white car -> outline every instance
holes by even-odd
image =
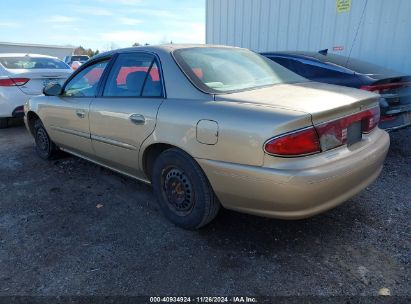
[[[24,116],[24,112],[23,105],[34,95],[38,95],[42,94],[43,88],[50,83],[58,83],[62,84],[69,77],[73,70],[64,62],[54,57],[35,54],[21,54],[17,53],[9,54],[5,53],[0,55],[0,128],[7,127],[9,118],[16,117],[20,117]]]

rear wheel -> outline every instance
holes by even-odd
[[[9,127],[8,126],[8,119],[6,118],[0,118],[0,129],[5,128]]]
[[[164,151],[156,160],[153,169],[152,180],[154,191],[161,208],[165,216],[172,222],[177,225],[186,229],[196,229],[204,226],[214,219],[220,209],[220,205],[205,175],[195,160],[185,153],[175,148]]]
[[[36,150],[39,156],[43,159],[47,160],[51,159],[56,155],[57,149],[57,148],[53,141],[49,138],[48,134],[43,125],[40,119],[36,120],[34,126],[35,132],[35,136]]]

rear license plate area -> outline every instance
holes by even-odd
[[[347,146],[350,146],[362,140],[362,123],[363,122],[359,121],[349,125],[347,128]]]

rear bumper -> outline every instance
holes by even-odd
[[[343,147],[320,154],[287,161],[276,165],[271,165],[271,168],[249,166],[202,159],[196,159],[207,176],[217,196],[225,208],[247,213],[263,216],[287,219],[297,219],[309,217],[335,207],[347,200],[362,190],[377,178],[382,169],[383,163],[389,147],[389,137],[387,133],[381,130],[377,129],[364,139],[354,152],[352,148]]]
[[[388,132],[397,130],[409,127],[411,126],[411,111],[406,111],[408,112],[403,112],[390,116],[386,117],[382,116],[379,125],[380,128],[385,130]],[[383,120],[386,119],[388,120]]]

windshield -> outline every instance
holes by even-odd
[[[59,60],[54,58],[40,57],[33,57],[26,56],[22,57],[1,57],[0,62],[5,68],[10,69],[69,69],[69,66],[63,62]]]
[[[280,65],[253,52],[245,49],[229,48],[207,47],[199,47],[197,48],[187,48],[174,51],[174,56],[177,62],[184,72],[189,78],[199,89],[208,93],[225,93],[284,83],[306,82],[308,80],[294,73]]]
[[[84,62],[88,60],[89,58],[89,57],[84,55],[81,55],[77,56],[72,56],[70,60],[71,61],[75,61]]]

